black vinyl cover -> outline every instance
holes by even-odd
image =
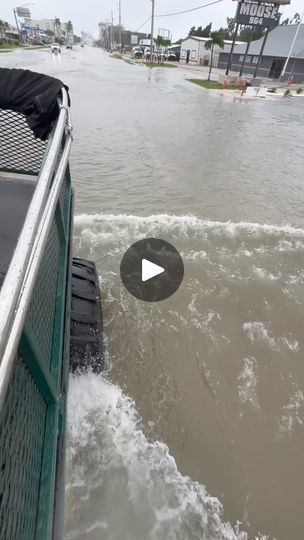
[[[30,71],[31,70],[0,68],[0,109],[8,109],[19,112],[24,114],[28,124],[36,138],[43,140],[47,139],[56,120],[59,113],[59,109],[57,100],[63,87],[68,91],[68,87],[60,80],[46,75]]]

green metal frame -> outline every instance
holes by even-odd
[[[63,516],[64,494],[66,401],[68,385],[69,361],[70,278],[72,219],[73,195],[69,167],[67,167],[65,177],[39,272],[15,361],[13,375],[10,382],[5,403],[0,412],[0,540],[58,540],[63,537]]]

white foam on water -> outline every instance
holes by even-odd
[[[163,224],[170,228],[177,224],[181,229],[183,225],[187,227],[194,227],[210,229],[217,228],[221,230],[224,228],[230,231],[232,234],[238,231],[265,232],[276,234],[283,233],[304,237],[304,230],[300,228],[296,228],[289,225],[278,226],[274,225],[245,222],[232,222],[230,221],[224,222],[198,218],[192,215],[179,216],[166,214],[159,214],[147,216],[139,216],[124,214],[80,214],[75,217],[75,224],[81,226],[85,225],[89,227],[99,222],[103,222],[112,224],[115,223],[124,225],[131,224],[138,227],[141,223],[156,225]]]
[[[263,342],[269,346],[272,350],[277,351],[279,350],[279,346],[276,342],[275,338],[270,335],[270,331],[263,322],[256,321],[254,322],[250,322],[244,323],[242,327],[243,331],[247,334],[251,342],[258,341]]]
[[[257,361],[254,357],[250,357],[244,359],[243,369],[239,375],[238,379],[239,383],[238,390],[239,388],[239,398],[242,404],[246,405],[250,405],[256,408],[260,407],[258,402],[257,391],[257,387],[258,381],[256,373],[257,367]]]
[[[111,539],[111,528],[115,528],[115,538],[129,538],[133,540],[145,538],[152,540],[185,540],[189,539],[214,540],[247,540],[247,534],[239,531],[223,520],[223,507],[218,499],[209,495],[206,491],[205,487],[180,474],[174,459],[165,443],[148,441],[142,430],[133,401],[123,394],[120,388],[108,382],[105,378],[90,373],[79,377],[72,376],[70,382],[68,409],[68,463],[73,472],[67,487],[67,499],[73,499],[73,490],[77,489],[72,513],[68,519],[70,523],[66,532],[66,540],[75,539]],[[105,499],[109,498],[115,509],[115,521],[111,522],[111,516],[96,515],[94,522],[82,523],[80,507],[83,503],[76,495],[81,488],[88,493],[89,499],[96,496],[97,486],[104,492]],[[128,530],[128,522],[124,523],[125,509],[118,504],[126,504],[131,522],[139,520],[141,524],[141,531],[136,535]],[[93,472],[89,486],[86,470],[78,456],[86,456],[86,460],[91,460],[89,465]],[[121,479],[115,492],[117,478]],[[94,507],[94,498],[91,503]]]
[[[161,230],[164,233],[168,232],[172,233],[177,232],[179,237],[183,237],[188,238],[189,234],[195,232],[224,236],[230,238],[241,236],[245,233],[252,238],[258,238],[265,235],[278,238],[278,249],[284,251],[284,240],[288,251],[293,247],[289,241],[289,237],[304,240],[304,230],[287,225],[280,226],[264,224],[244,222],[224,222],[201,219],[190,215],[180,216],[165,214],[146,216],[139,216],[123,214],[81,214],[76,216],[74,221],[76,234],[81,231],[84,236],[91,237],[102,235],[104,240],[109,240],[112,238],[121,239],[129,237],[131,232],[133,237],[144,234],[146,236],[153,235],[157,231]],[[288,237],[282,239],[282,235]]]
[[[300,347],[299,342],[291,335],[287,336],[289,337],[283,336],[273,337],[270,330],[268,325],[262,322],[257,321],[253,322],[248,322],[243,324],[242,329],[247,335],[251,342],[258,341],[267,345],[272,350],[277,352],[281,352],[288,349],[293,352],[300,352]]]
[[[282,275],[280,272],[276,274],[269,272],[262,268],[254,267],[253,270],[254,272],[259,278],[272,281],[276,281],[280,279],[281,279]]]
[[[291,397],[290,401],[287,405],[283,407],[279,421],[279,432],[283,435],[290,435],[294,432],[297,427],[303,428],[304,424],[304,393],[298,389]]]

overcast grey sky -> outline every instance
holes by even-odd
[[[114,21],[118,22],[118,0],[33,0],[33,5],[29,6],[33,18],[53,18],[57,16],[63,21],[72,20],[77,34],[82,30],[87,31],[97,37],[98,31],[98,22],[110,19],[113,8]],[[236,2],[229,0],[224,0],[220,3],[191,13],[170,17],[160,17],[156,19],[156,33],[159,27],[170,29],[175,40],[186,36],[191,26],[205,26],[212,21],[214,29],[224,25],[227,17],[233,17],[236,7]],[[128,29],[136,30],[149,17],[151,9],[151,0],[122,0],[122,15],[123,25]],[[156,14],[166,14],[199,6],[212,0],[156,0]],[[0,0],[0,18],[13,22],[13,6],[25,4],[26,0],[18,4],[18,0]],[[302,12],[304,8],[303,0],[291,0],[291,5],[282,9],[284,17],[291,16],[296,12]],[[150,22],[142,27],[142,31],[149,32]]]

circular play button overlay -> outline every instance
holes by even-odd
[[[132,245],[125,254],[122,260],[120,268],[121,279],[128,292],[138,299],[149,302],[156,302],[165,300],[175,293],[182,283],[184,275],[184,266],[183,261],[179,253],[172,245],[165,241],[153,238],[149,238],[140,241]]]

